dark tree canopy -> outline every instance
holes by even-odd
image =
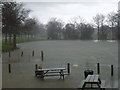
[[[20,31],[21,26],[20,28],[21,25],[23,21],[24,23],[24,21],[27,17],[30,11],[31,10],[27,10],[24,8],[22,3],[12,2],[3,2],[2,5],[3,3],[2,12],[2,20],[3,24],[2,22],[3,26],[3,31],[1,31],[7,35],[8,34],[11,36],[13,33],[13,48],[16,48],[16,33],[17,35]]]

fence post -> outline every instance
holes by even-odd
[[[97,63],[97,73],[100,74],[100,65],[101,64]]]
[[[111,65],[111,76],[113,76],[113,72],[114,68],[113,70],[113,65]]]
[[[8,68],[10,74],[11,72],[11,64],[8,64]]]
[[[32,56],[34,56],[34,51],[33,49]]]
[[[9,50],[9,59],[11,56],[11,54]]]
[[[67,67],[68,74],[70,74],[70,62],[69,64],[68,62]]]
[[[41,60],[43,61],[44,58],[43,53],[43,49],[41,52]]]
[[[35,68],[36,71],[38,67],[38,66],[36,63]]]
[[[21,53],[21,58],[23,55],[23,50]]]

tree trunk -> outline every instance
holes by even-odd
[[[112,28],[111,26],[112,30],[111,33],[112,31],[111,36],[111,40],[113,40],[113,22],[112,24]]]
[[[100,33],[99,27],[98,25],[98,40],[100,40],[100,38],[99,35],[100,37],[99,31]]]
[[[16,34],[13,34],[13,47],[15,50],[16,46]]]
[[[7,33],[5,33],[5,44],[7,44]]]
[[[21,33],[20,36],[21,40],[23,37],[23,35]]]
[[[30,36],[32,40],[33,36],[33,35],[31,34]]]
[[[117,33],[118,31],[117,37],[119,41],[120,39],[120,20],[118,20],[118,28]]]
[[[28,33],[27,38],[29,41],[29,35]]]
[[[10,33],[9,35],[9,44],[11,44],[11,37],[12,37]]]

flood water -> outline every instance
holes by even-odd
[[[80,83],[84,78],[84,72],[86,69],[90,69],[94,71],[94,74],[97,74],[97,70],[96,67],[97,63],[100,63],[100,76],[101,80],[105,80],[106,82],[106,88],[117,88],[118,86],[118,45],[117,41],[113,42],[101,41],[96,42],[92,41],[68,40],[51,40],[47,41],[42,41],[30,42],[18,44],[18,48],[19,46],[21,48],[10,53],[10,58],[8,53],[4,53],[2,61],[3,65],[2,71],[3,75],[3,88],[78,88],[78,87]],[[42,80],[39,78],[35,77],[34,72],[35,68],[35,64],[41,65],[44,68],[48,68],[67,67],[67,63],[70,63],[71,70],[71,74],[65,77],[65,80],[59,79],[59,77],[47,77],[46,76],[44,80]],[[115,66],[114,67],[114,74],[112,78],[111,76],[111,65]],[[12,69],[11,73],[8,73],[8,63],[11,63],[11,69]],[[43,50],[44,55],[44,59],[42,62],[41,57],[41,50]],[[23,56],[21,56],[21,52],[23,52]],[[33,52],[34,50],[34,54],[33,56]]]

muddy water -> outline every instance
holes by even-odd
[[[117,88],[118,86],[118,46],[117,42],[110,42],[102,41],[98,42],[88,41],[84,41],[74,40],[76,41],[68,40],[69,41],[61,40],[57,41],[58,40],[49,41],[42,41],[23,43],[18,45],[21,49],[11,52],[11,56],[10,59],[8,53],[4,53],[3,56],[3,72],[3,87],[6,88],[54,88],[77,88],[82,80],[84,79],[84,70],[89,69],[93,70],[95,75],[97,73],[96,68],[96,63],[100,63],[101,68],[100,74],[100,78],[106,81],[106,87],[111,88],[109,87]],[[44,68],[67,67],[67,63],[70,63],[71,67],[71,73],[70,75],[65,77],[65,81],[58,78],[60,77],[45,77],[44,81],[39,78],[36,78],[34,75],[35,64],[39,64],[40,65]],[[113,64],[114,66],[114,75],[115,76],[111,77],[110,72],[110,65]],[[8,63],[11,63],[12,67],[12,73],[8,74]],[[44,60],[42,63],[41,58],[41,50],[43,50],[44,54]],[[34,49],[34,56],[32,56],[32,52]],[[23,56],[20,55],[23,50]]]

